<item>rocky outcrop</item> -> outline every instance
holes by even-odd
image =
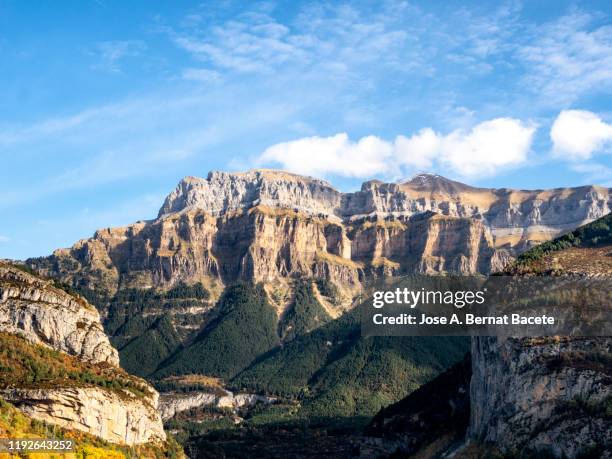
[[[31,354],[47,360],[32,363],[26,370],[32,372],[22,385],[12,381],[6,385],[6,378],[0,378],[0,383],[5,388],[0,395],[33,418],[68,428],[90,433],[110,442],[130,445],[165,440],[161,419],[157,411],[158,393],[145,382],[131,377],[118,368],[119,360],[117,351],[110,343],[102,327],[98,311],[81,297],[74,295],[54,286],[53,282],[33,275],[14,265],[0,262],[0,332],[18,335],[24,338],[27,346],[45,346],[75,357],[59,357],[55,354]],[[55,371],[64,368],[64,377],[52,384],[47,383],[51,366]],[[127,381],[131,381],[129,388],[119,388]],[[93,387],[98,381],[103,381],[102,387]],[[68,371],[65,365],[71,365]]]
[[[89,433],[113,443],[132,445],[166,440],[166,436],[156,408],[157,402],[157,393],[153,391],[146,397],[138,397],[126,391],[120,394],[100,388],[73,388],[25,389],[11,389],[2,392],[2,397],[33,418],[68,428]]]
[[[381,457],[397,452],[418,457],[551,457],[555,458],[612,457],[612,336],[582,336],[584,329],[576,327],[572,330],[577,336],[555,336],[520,338],[481,336],[471,337],[471,367],[463,365],[463,372],[457,366],[424,385],[403,400],[382,410],[367,429],[363,451],[374,451]],[[608,215],[526,253],[504,274],[536,281],[536,277],[547,284],[553,279],[581,279],[581,284],[566,283],[562,293],[573,302],[576,289],[593,293],[588,308],[580,308],[577,314],[580,325],[596,320],[606,323],[610,318],[594,307],[597,296],[591,285],[608,292],[612,271],[612,217]],[[571,306],[564,305],[562,311],[552,314],[563,322],[565,314],[576,314]],[[467,433],[464,441],[457,441],[462,431]],[[469,380],[469,394],[464,390]],[[469,403],[469,418],[465,408]]]
[[[324,278],[350,292],[357,291],[366,277],[382,273],[459,271],[467,273],[488,272],[498,268],[511,257],[505,249],[495,249],[489,229],[480,221],[466,218],[452,218],[429,212],[411,217],[399,217],[388,221],[376,218],[345,224],[291,210],[258,206],[246,211],[215,217],[197,209],[170,215],[155,221],[123,228],[100,230],[91,239],[80,241],[70,249],[57,250],[51,257],[28,260],[36,269],[47,275],[58,277],[73,285],[112,294],[122,288],[168,288],[180,282],[192,283],[199,282],[211,286],[227,284],[239,279],[260,282],[273,283],[297,276]]]
[[[264,170],[254,170],[244,173],[210,172],[206,180],[195,177],[186,177],[166,199],[159,212],[159,217],[193,208],[204,210],[213,215],[218,215],[259,205],[292,209],[298,209],[306,213],[331,215],[341,205],[342,195],[327,182],[282,171]]]
[[[473,442],[494,444],[497,449],[505,453],[544,454],[554,457],[575,457],[588,454],[600,454],[612,451],[612,421],[609,412],[612,401],[612,373],[610,363],[612,348],[612,338],[562,338],[505,339],[490,337],[475,337],[472,342],[473,377],[470,391],[471,411],[468,439]]]
[[[322,215],[329,219],[358,220],[368,216],[410,216],[428,211],[451,217],[480,219],[489,227],[497,247],[508,245],[521,247],[549,239],[560,233],[601,217],[610,212],[611,202],[610,189],[594,186],[540,190],[489,189],[472,187],[432,174],[420,174],[403,183],[387,183],[372,181],[364,183],[359,191],[351,193],[341,193],[324,181],[280,171],[264,170],[254,170],[243,173],[210,172],[207,179],[191,177],[184,179],[168,197],[159,212],[159,217],[192,209],[200,209],[215,216],[259,205],[297,210],[312,215]]]
[[[502,453],[563,458],[588,457],[612,457],[612,337],[562,337],[522,338],[472,337],[472,353],[471,412],[468,439],[472,444],[493,444]],[[609,215],[533,250],[520,260],[509,272],[521,276],[557,276],[567,273],[586,281],[596,280],[603,283],[603,292],[610,292],[612,240],[611,219]],[[600,316],[599,311],[591,309],[579,311],[580,324],[587,324],[598,317],[605,324],[611,314]],[[582,284],[578,287],[569,287],[564,292],[570,296],[573,289],[586,287]],[[573,309],[565,306],[564,311]]]
[[[92,362],[103,362],[115,365],[119,364],[118,352],[113,348],[104,332],[98,311],[83,299],[75,297],[53,286],[51,281],[46,281],[25,272],[13,266],[1,263],[0,268],[0,331],[22,335],[32,343],[45,345]]]
[[[207,179],[187,177],[166,199],[156,220],[136,223],[127,227],[101,229],[91,238],[77,242],[72,248],[58,250],[50,257],[28,260],[36,270],[77,286],[112,294],[122,288],[168,288],[179,282],[200,282],[213,289],[238,279],[274,283],[293,276],[325,277],[350,292],[357,292],[365,279],[373,275],[413,272],[488,272],[501,269],[518,253],[532,245],[608,213],[611,205],[610,189],[595,186],[535,191],[475,188],[433,175],[421,175],[401,184],[372,181],[364,183],[360,191],[342,194],[326,182],[280,171],[256,170],[243,173],[211,172]]]
[[[213,392],[176,392],[162,393],[160,398],[159,409],[161,416],[164,421],[174,417],[177,413],[204,406],[210,406],[219,409],[226,408],[234,411],[239,409],[251,407],[259,403],[269,404],[274,402],[276,398],[247,393],[237,394],[224,390]]]

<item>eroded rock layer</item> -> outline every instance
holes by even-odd
[[[33,418],[71,429],[87,432],[110,442],[131,445],[166,440],[161,419],[157,410],[158,396],[156,391],[144,381],[130,376],[120,369],[118,352],[111,344],[103,329],[98,311],[83,298],[55,286],[53,281],[35,276],[14,265],[0,262],[0,354],[3,360],[3,368],[12,368],[20,377],[12,380],[12,372],[0,373],[0,396]]]
[[[503,452],[523,451],[534,454],[544,452],[553,457],[578,457],[589,454],[596,455],[612,451],[612,423],[609,412],[612,396],[612,377],[609,364],[612,351],[612,338],[596,338],[584,339],[557,337],[515,340],[487,337],[477,337],[472,340],[473,377],[470,392],[471,412],[468,438],[475,442],[494,445]]]
[[[132,397],[126,392],[121,394],[100,388],[86,388],[68,387],[66,388],[38,389],[13,389],[2,392],[2,397],[33,418],[71,429],[87,432],[110,442],[131,445],[165,440],[166,436],[156,408],[158,400],[157,392],[152,391],[150,396],[143,398]]]
[[[221,286],[239,279],[271,283],[293,276],[309,276],[327,279],[352,292],[370,275],[422,272],[432,273],[450,271],[464,273],[489,272],[503,268],[513,256],[532,245],[606,214],[610,211],[610,189],[595,186],[535,191],[475,188],[432,175],[420,175],[405,183],[366,182],[357,193],[340,193],[327,182],[278,171],[257,170],[244,173],[211,172],[207,179],[188,177],[166,198],[157,219],[120,228],[100,229],[92,238],[79,241],[71,248],[58,250],[50,257],[29,261],[38,270],[77,286],[112,294],[122,288],[167,288],[179,282],[202,282],[208,287]]]
[[[98,311],[81,298],[70,295],[64,291],[53,286],[51,281],[46,281],[7,264],[0,263],[0,331],[22,335],[31,342],[51,347],[91,362],[103,362],[119,366],[118,352],[113,348],[104,332]]]

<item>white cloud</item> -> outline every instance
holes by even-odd
[[[554,122],[550,132],[550,136],[553,143],[553,153],[558,157],[573,160],[586,160],[592,157],[593,154],[601,151],[609,147],[612,141],[612,124],[605,123],[600,117],[590,111],[576,110],[564,110],[558,116]]]
[[[510,118],[498,118],[478,124],[469,132],[457,130],[441,138],[439,153],[441,162],[443,166],[464,176],[493,175],[500,170],[517,166],[526,162],[536,128],[535,125]]]
[[[402,164],[410,166],[423,170],[431,168],[436,157],[439,153],[441,145],[441,136],[429,128],[425,128],[410,137],[398,136],[395,142],[396,152],[399,160]]]
[[[395,175],[415,170],[435,169],[466,177],[488,175],[493,175],[508,168],[517,166],[526,162],[536,128],[534,125],[509,118],[499,118],[479,123],[471,131],[455,130],[445,135],[426,128],[409,137],[399,135],[393,142],[373,136],[364,137],[356,142],[351,141],[345,132],[329,137],[309,137],[274,145],[266,149],[257,160],[257,164],[275,164],[293,172],[311,175],[334,175],[350,177],[369,177],[377,175]]]
[[[267,148],[258,159],[259,164],[273,163],[279,164],[285,169],[302,174],[323,176],[328,174],[351,177],[364,177],[389,172],[393,153],[393,145],[375,136],[362,137],[358,142],[351,142],[345,132],[329,137],[308,137],[292,141],[280,143]]]
[[[12,240],[8,237],[3,235],[0,235],[0,243],[8,242]]]

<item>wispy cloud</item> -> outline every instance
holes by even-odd
[[[182,79],[196,81],[207,83],[217,83],[222,81],[222,77],[220,73],[213,70],[202,68],[187,68],[182,70]]]
[[[420,80],[431,77],[454,80],[448,91],[455,92],[471,76],[489,75],[499,83],[495,93],[506,96],[508,100],[529,98],[529,103],[546,107],[570,103],[591,90],[610,90],[612,86],[612,26],[603,23],[599,14],[575,9],[542,23],[528,22],[522,15],[521,2],[508,1],[495,8],[473,9],[463,8],[445,15],[434,15],[409,3],[380,2],[376,7],[359,4],[314,4],[298,5],[296,13],[279,19],[272,8],[246,8],[223,23],[203,21],[200,14],[190,14],[200,20],[185,20],[183,25],[160,27],[177,46],[199,62],[202,68],[199,74],[190,68],[183,70],[184,77],[209,81],[212,72],[247,74],[318,76],[360,89],[390,84],[389,75],[395,75],[395,83],[407,76]]]
[[[579,96],[594,89],[608,91],[612,90],[612,25],[597,25],[597,15],[579,11],[575,11],[556,20],[540,25],[529,27],[526,37],[529,41],[518,48],[516,53],[519,60],[526,64],[526,72],[523,78],[525,86],[550,104],[565,104],[573,102]]]
[[[139,149],[134,141],[123,147],[118,147],[112,150],[104,150],[91,155],[82,161],[54,175],[47,176],[44,180],[34,183],[18,192],[12,191],[0,192],[0,209],[30,202],[57,193],[94,187],[122,180],[155,175],[161,168],[176,164],[189,158],[202,149],[217,142],[214,127],[180,133],[179,139],[175,135],[164,139],[157,138],[141,140]]]
[[[571,169],[584,175],[585,183],[595,183],[603,186],[612,187],[612,168],[604,164],[591,162],[575,164],[570,165]]]
[[[235,137],[247,138],[264,125],[282,123],[289,119],[294,110],[290,105],[271,100],[263,95],[237,92],[229,97],[222,86],[214,91],[201,91],[190,87],[188,92],[172,92],[151,94],[89,109],[64,117],[55,117],[28,125],[24,124],[0,127],[0,154],[23,171],[22,177],[30,177],[25,166],[28,157],[39,158],[45,154],[52,155],[59,160],[50,163],[42,177],[30,178],[11,185],[8,175],[0,188],[0,208],[7,208],[47,198],[53,194],[75,190],[90,189],[111,183],[145,177],[158,177],[182,169],[181,164],[196,163],[208,155],[228,152],[224,149],[213,149]],[[243,102],[250,100],[249,110],[236,111],[237,101]],[[229,158],[220,155],[221,167]],[[18,155],[10,154],[16,151],[25,153]]]
[[[0,236],[0,243],[10,242],[11,240],[12,239],[7,236],[1,235]]]
[[[190,21],[185,30],[168,27],[161,28],[170,36],[177,46],[214,68],[246,73],[269,73],[281,67],[290,68],[294,71],[324,71],[342,74],[349,72],[356,67],[375,62],[384,68],[411,69],[424,65],[425,61],[421,54],[420,43],[414,39],[409,25],[396,20],[398,9],[407,10],[409,5],[386,5],[374,14],[348,5],[317,5],[305,6],[290,22],[282,23],[265,11],[247,11],[221,24],[199,26]]]
[[[115,73],[121,72],[121,61],[128,57],[138,56],[148,48],[143,40],[114,40],[112,41],[105,41],[97,43],[91,53],[97,60],[91,67]]]

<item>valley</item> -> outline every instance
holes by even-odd
[[[545,263],[567,271],[569,262],[578,267],[584,251],[590,251],[592,270],[608,272],[604,253],[608,225],[594,242],[581,246],[571,231],[582,224],[605,225],[612,201],[609,188],[587,187],[535,191],[475,188],[431,174],[421,174],[403,183],[365,182],[359,192],[341,193],[326,182],[279,171],[259,170],[242,173],[211,172],[206,179],[188,177],[166,198],[156,219],[118,228],[107,228],[49,256],[27,259],[20,268],[6,264],[3,299],[10,306],[0,318],[0,331],[22,335],[35,344],[51,347],[97,365],[121,365],[108,380],[101,369],[40,370],[46,391],[72,381],[66,388],[73,395],[100,385],[104,390],[151,391],[160,441],[170,432],[169,445],[176,437],[190,457],[357,457],[383,457],[394,452],[449,448],[467,435],[474,439],[493,438],[470,420],[470,410],[491,410],[493,402],[480,409],[467,397],[470,375],[488,371],[479,345],[497,353],[494,343],[463,337],[362,337],[357,305],[370,300],[376,285],[405,274],[487,274],[504,270],[521,275]],[[36,418],[41,418],[39,386],[25,386],[4,395],[6,400]],[[446,413],[447,396],[462,408],[449,414],[454,421],[428,434],[413,421],[404,422],[402,412],[417,409],[430,423]],[[144,390],[121,385],[117,371],[146,385]],[[42,295],[13,285],[27,282],[46,292]],[[451,389],[446,386],[448,375],[459,383]],[[60,307],[37,308],[40,300]],[[65,309],[75,311],[68,320],[62,317]],[[29,380],[26,368],[17,380]],[[386,426],[388,416],[399,419]],[[432,405],[421,402],[424,393]]]

